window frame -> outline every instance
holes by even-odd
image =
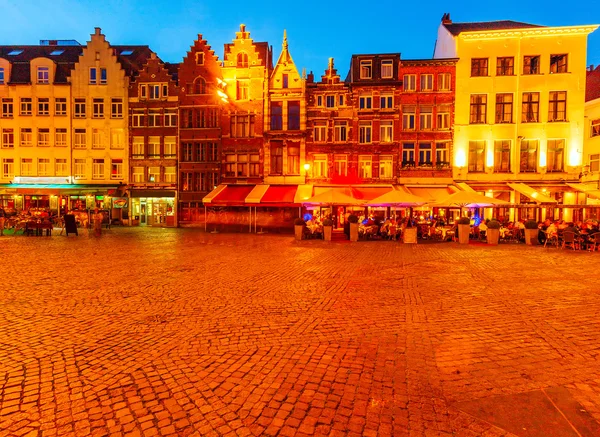
[[[471,58],[471,72],[470,77],[489,77],[489,58]]]

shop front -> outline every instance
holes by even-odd
[[[177,227],[176,210],[176,190],[155,190],[147,189],[145,190],[131,190],[128,204],[123,209],[123,218],[127,217],[127,223],[132,226]]]

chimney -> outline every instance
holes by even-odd
[[[450,17],[450,13],[444,13],[442,19],[442,24],[452,24],[452,21]]]
[[[95,35],[101,35],[101,28],[99,27],[95,27]]]
[[[590,71],[594,71],[594,65],[592,64],[590,65],[588,70]]]
[[[245,32],[245,28],[246,28],[245,24],[240,24],[240,32],[243,32],[241,33]]]

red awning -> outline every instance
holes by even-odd
[[[245,199],[255,186],[253,185],[228,185],[218,194],[212,199],[211,204],[217,205],[228,206],[245,206]]]
[[[270,185],[257,206],[300,206],[294,202],[295,196],[298,186],[296,185]]]

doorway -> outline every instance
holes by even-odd
[[[145,200],[140,200],[140,226],[146,226],[147,224],[147,204]]]

